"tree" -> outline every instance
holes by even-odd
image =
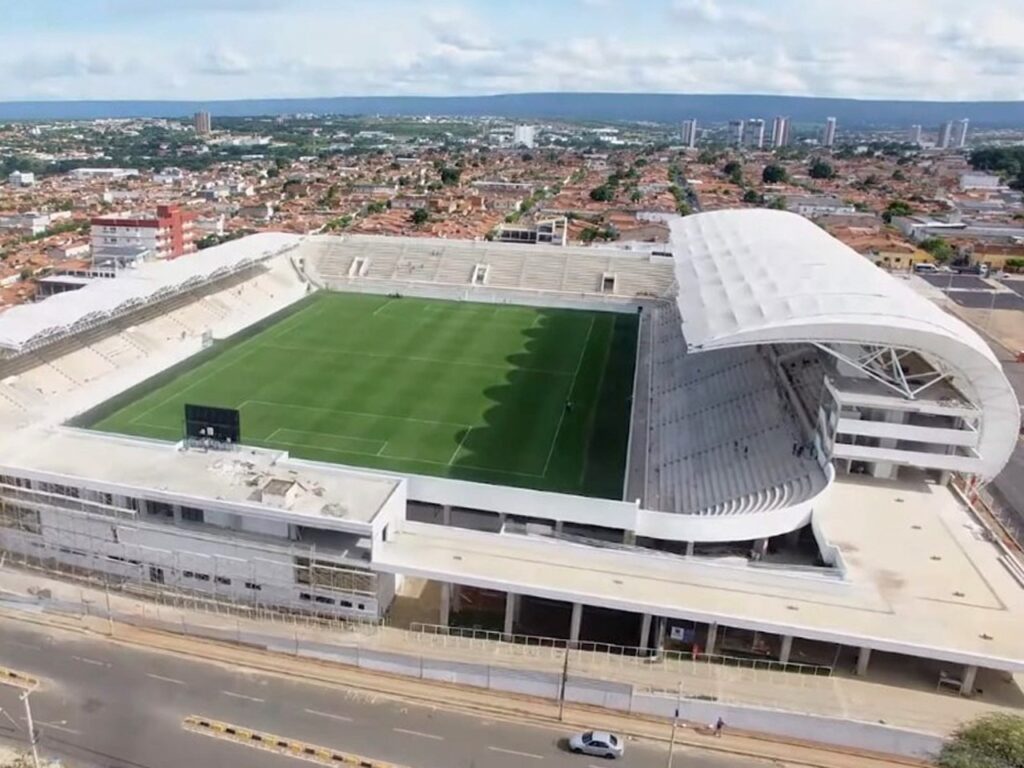
[[[631,194],[630,198],[633,203],[639,203],[643,198],[642,193],[636,188]]]
[[[832,179],[835,175],[835,171],[832,165],[825,161],[819,158],[812,163],[809,169],[809,176],[814,179]]]
[[[744,194],[742,199],[744,203],[753,204],[760,204],[763,200],[762,196],[754,189],[748,189]]]
[[[762,176],[762,181],[766,184],[773,184],[782,183],[786,181],[788,177],[787,170],[782,166],[774,163],[766,166],[763,171]]]
[[[441,169],[440,174],[441,181],[443,185],[450,186],[456,185],[460,182],[461,173],[460,169],[450,166],[446,166]]]
[[[890,223],[894,217],[899,217],[908,216],[913,214],[913,209],[906,201],[900,200],[892,200],[882,214],[883,219],[886,223]]]
[[[778,210],[786,210],[786,198],[783,196],[776,196],[769,202],[767,207],[771,209]]]
[[[589,195],[592,200],[600,202],[611,202],[614,198],[614,192],[606,183],[591,190]]]
[[[722,168],[722,172],[727,176],[732,176],[738,172],[742,173],[742,165],[736,160],[729,160]]]
[[[951,260],[954,256],[954,250],[945,239],[938,237],[933,237],[925,240],[920,243],[920,248],[932,255],[935,260],[941,263],[945,263]]]
[[[961,727],[943,747],[936,762],[944,768],[1019,768],[1024,765],[1024,718],[1009,713],[993,713],[984,716],[965,726]]]
[[[418,227],[429,221],[429,214],[427,210],[423,208],[418,208],[413,211],[410,217],[411,222]]]

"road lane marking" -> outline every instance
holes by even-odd
[[[305,712],[310,714],[345,722],[353,722],[353,718],[341,715],[309,709],[304,709]]]
[[[277,734],[254,730],[243,726],[194,715],[188,715],[181,724],[185,730],[228,741],[241,746],[268,751],[282,756],[330,766],[346,765],[357,766],[361,768],[403,768],[400,765],[301,741],[296,740]]]
[[[228,696],[241,699],[248,700],[261,703],[265,703],[265,699],[250,696],[229,691],[223,690],[220,692]]]
[[[444,737],[428,733],[396,727],[392,731],[409,735],[435,740],[443,740]]]
[[[101,666],[109,668],[112,666],[110,663],[106,662],[85,657],[76,656],[72,656],[72,658],[78,661],[96,666]]]
[[[488,746],[487,749],[494,752],[507,754],[538,760],[544,760],[543,756],[532,753],[529,753],[520,751],[501,748],[500,747]]]
[[[157,680],[183,686],[187,684],[183,681],[178,679],[162,676],[157,674],[150,673],[146,673],[146,676]]]

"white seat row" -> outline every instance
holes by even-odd
[[[801,446],[800,431],[772,375],[771,364],[757,348],[747,347],[687,354],[678,311],[671,301],[653,311],[650,353],[653,371],[649,397],[649,426],[646,504],[661,511],[708,515],[751,514],[801,502],[822,488],[825,476],[808,449]]]

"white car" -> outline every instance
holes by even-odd
[[[624,750],[623,740],[615,735],[607,732],[593,731],[588,731],[574,735],[568,741],[569,750],[576,754],[585,754],[610,759],[616,759],[622,757]]]

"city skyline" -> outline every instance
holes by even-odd
[[[870,0],[855,7],[826,8],[809,0],[782,0],[769,12],[751,0],[650,0],[641,14],[620,0],[566,0],[553,4],[526,0],[521,13],[508,14],[495,3],[473,0],[425,6],[404,0],[387,0],[372,6],[311,0],[287,3],[280,0],[190,0],[172,5],[122,0],[84,0],[71,7],[45,0],[28,7],[8,7],[0,37],[0,100],[183,98],[200,99],[387,94],[453,95],[542,91],[610,91],[672,93],[754,93],[857,98],[1014,100],[1024,98],[1024,11],[1007,0],[986,0],[970,5],[906,0],[900,4],[900,22],[878,31],[878,17],[892,7]],[[535,25],[532,9],[543,13],[551,27]],[[549,28],[569,30],[552,38]]]

